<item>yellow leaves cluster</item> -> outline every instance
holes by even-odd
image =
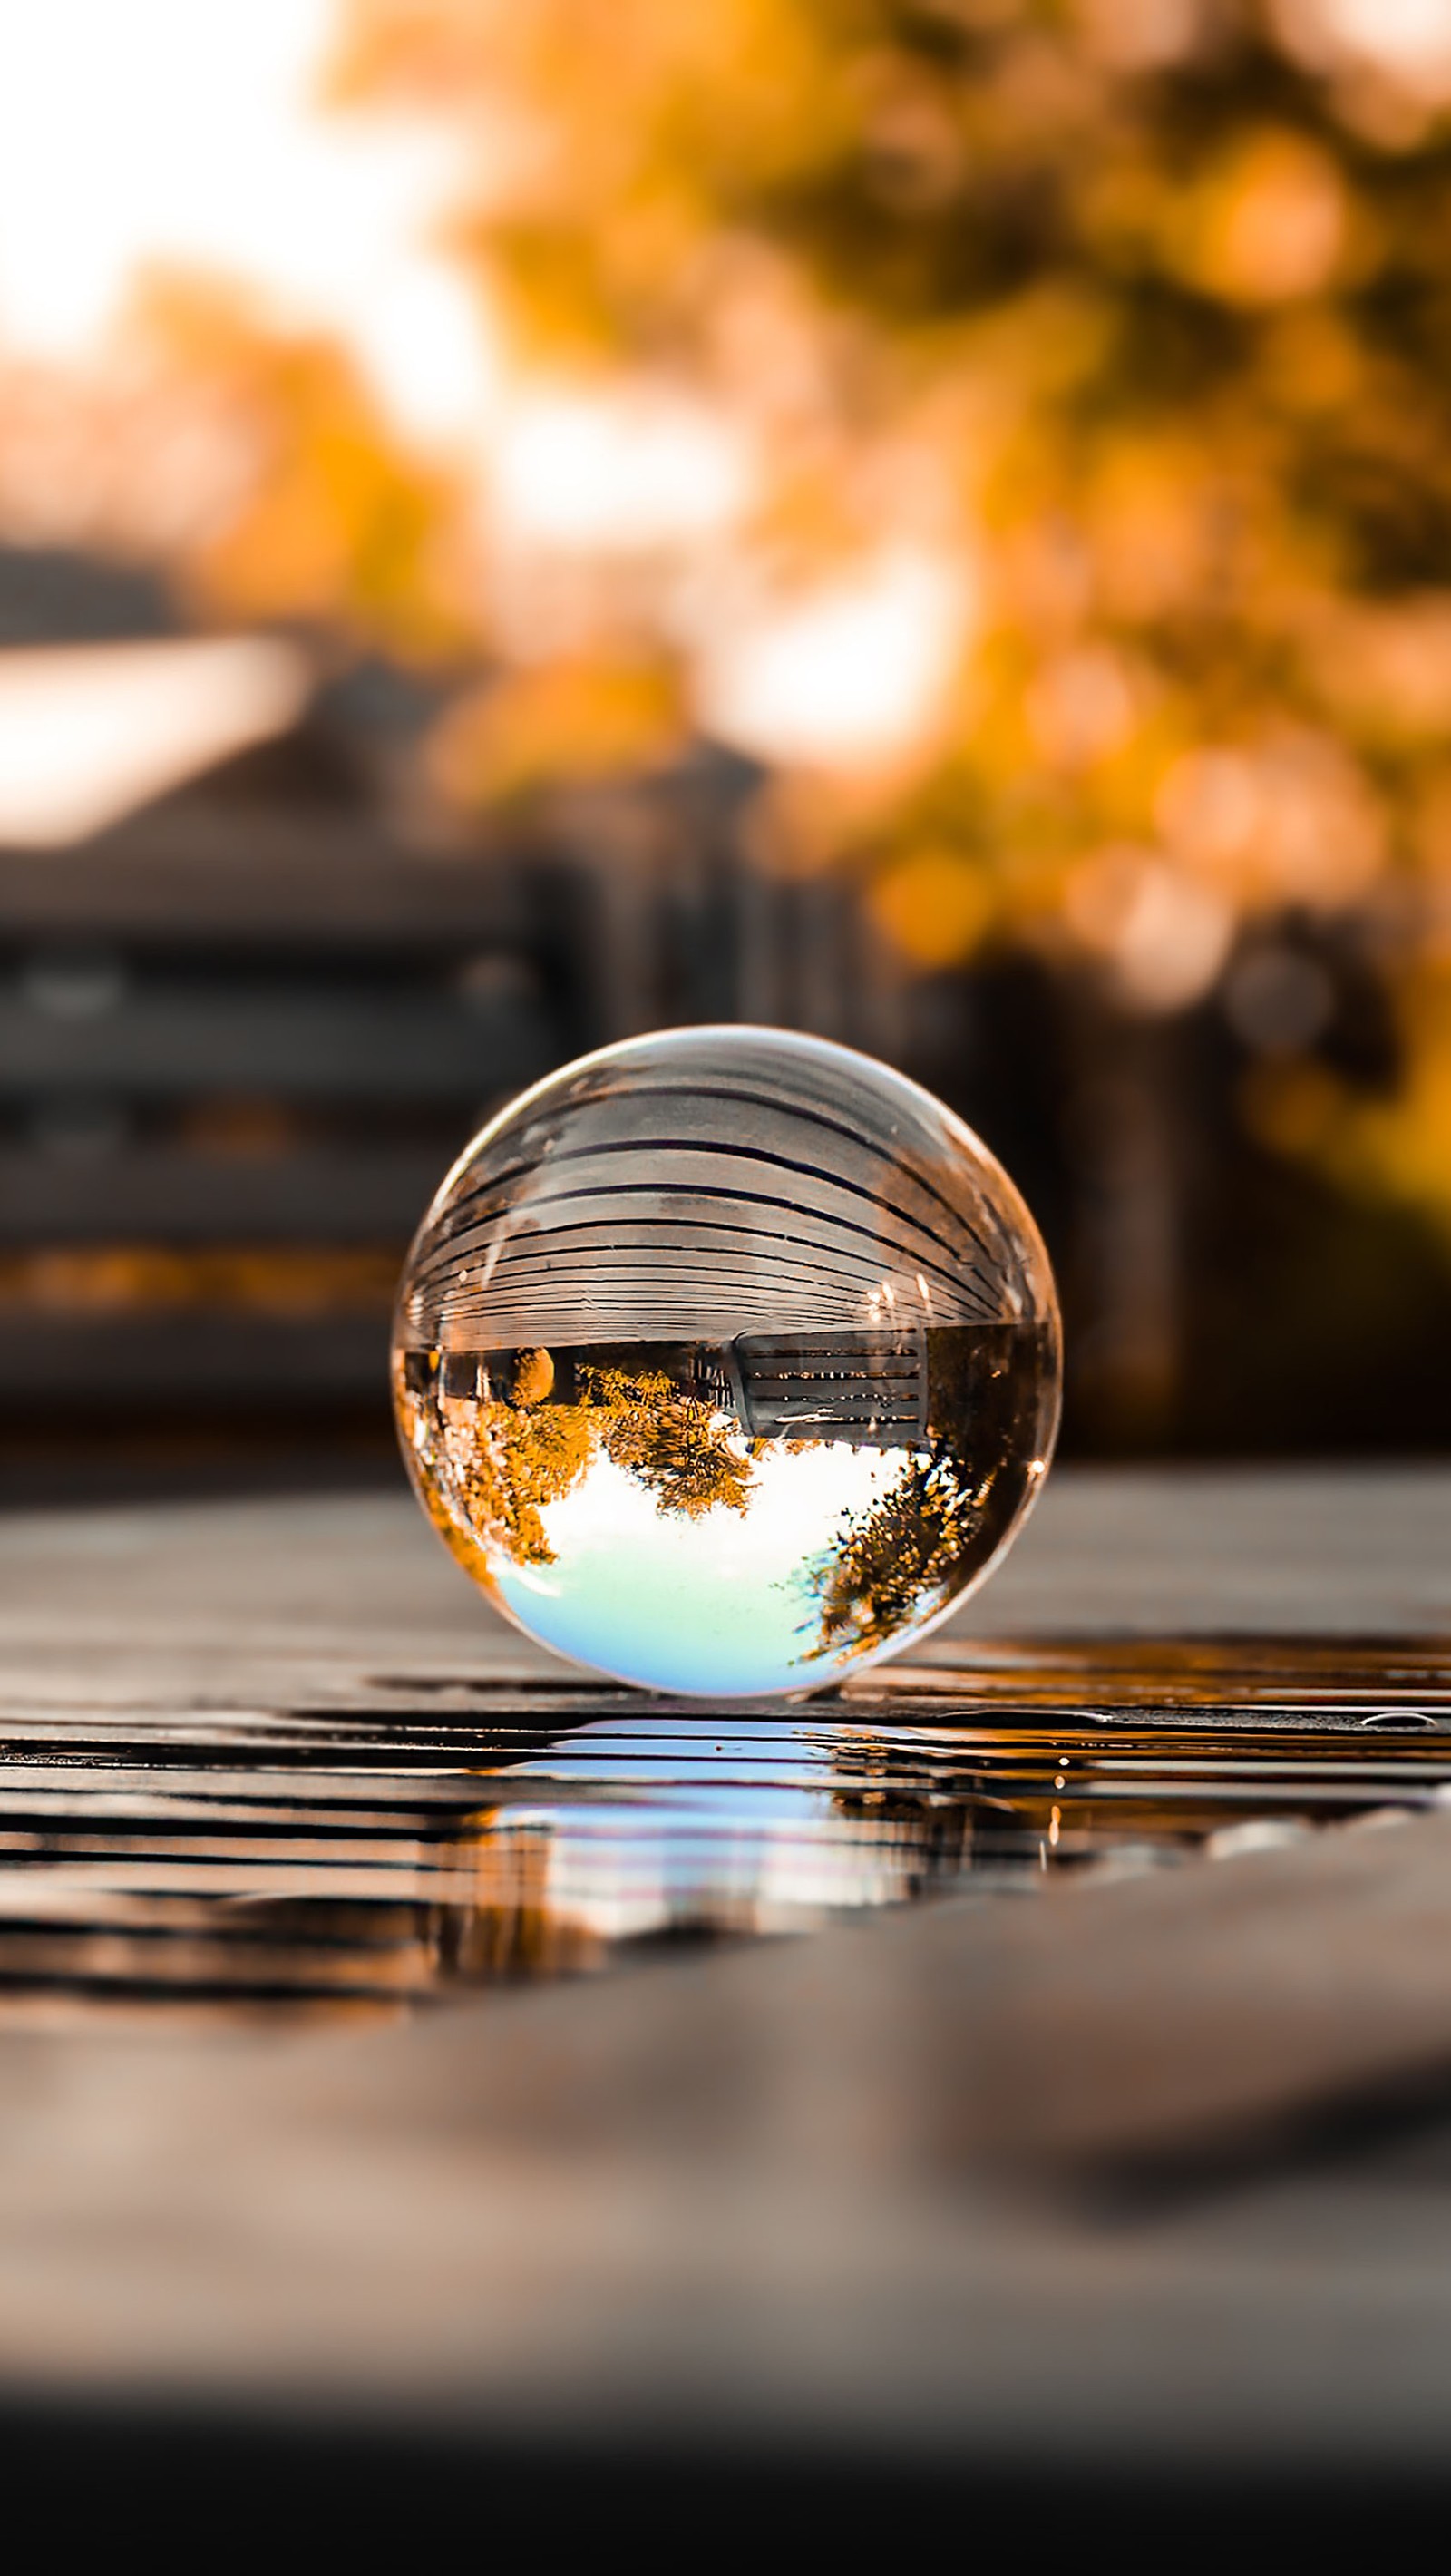
[[[352,93],[420,99],[490,138],[460,242],[514,312],[521,346],[588,347],[597,368],[679,385],[747,431],[761,486],[731,538],[743,587],[830,582],[831,570],[912,543],[954,560],[974,601],[955,673],[911,744],[841,788],[804,773],[773,782],[758,837],[773,867],[850,871],[874,926],[913,969],[947,968],[992,939],[1026,941],[1101,978],[1128,1008],[1173,1011],[1203,997],[1275,915],[1384,919],[1413,961],[1431,942],[1425,889],[1451,871],[1451,330],[1444,279],[1451,182],[1435,84],[1397,127],[1347,78],[1344,46],[1305,34],[1319,0],[1228,13],[1198,0],[726,0],[353,0]],[[601,616],[599,635],[458,705],[435,749],[438,786],[466,808],[507,804],[542,783],[649,769],[689,730],[690,686],[673,629]],[[404,496],[353,456],[340,398],[309,382],[288,387],[304,433],[221,568],[299,601],[341,584],[373,602],[426,596],[429,548]],[[1406,984],[1407,1088],[1364,1166],[1425,1197],[1451,1112],[1413,974]],[[1251,1114],[1289,1150],[1326,1151],[1325,1085],[1279,1066]]]
[[[526,1406],[497,1401],[483,1403],[445,1396],[439,1400],[439,1439],[448,1468],[446,1482],[462,1513],[465,1538],[519,1566],[538,1566],[554,1561],[542,1515],[547,1506],[562,1499],[585,1474],[594,1448],[594,1430],[583,1408],[567,1406]]]
[[[1297,906],[1326,912],[1349,906],[1369,891],[1386,858],[1385,825],[1362,772],[1332,738],[1307,731],[1283,731],[1245,745],[1196,749],[1167,772],[1157,804],[1166,844],[1241,912]]]
[[[991,887],[984,870],[963,853],[949,848],[911,850],[889,862],[871,883],[866,901],[870,918],[909,963],[930,971],[962,963],[978,947],[992,920],[995,909]]]
[[[1447,1237],[1451,1234],[1451,967],[1444,956],[1433,956],[1412,968],[1400,993],[1403,1070],[1394,1095],[1362,1096],[1319,1064],[1301,1059],[1256,1066],[1244,1103],[1253,1130],[1278,1152],[1315,1159],[1346,1188],[1363,1197],[1387,1199],[1421,1209]]]
[[[489,189],[488,240],[506,253],[498,274],[517,329],[528,345],[611,350],[625,334],[677,329],[690,296],[692,257],[731,203],[797,182],[803,168],[840,147],[862,119],[854,46],[843,48],[828,12],[787,0],[709,0],[709,6],[674,8],[649,0],[532,0],[526,8],[488,0],[356,0],[338,79],[343,95],[423,97],[456,122],[478,118],[513,141],[507,190]]]
[[[1337,601],[1308,629],[1303,646],[1305,661],[1322,702],[1347,730],[1354,729],[1397,747],[1445,740],[1451,729],[1451,589],[1417,591],[1390,602]]]
[[[549,1350],[535,1347],[516,1354],[507,1396],[481,1398],[440,1393],[422,1400],[400,1386],[400,1415],[424,1470],[440,1528],[454,1526],[465,1561],[477,1572],[489,1556],[520,1567],[554,1562],[543,1513],[579,1485],[600,1452],[653,1496],[661,1514],[696,1520],[719,1508],[745,1514],[754,1486],[754,1471],[727,1424],[703,1398],[678,1388],[662,1370],[576,1360],[577,1401],[553,1401],[557,1367]]]
[[[1268,128],[1239,135],[1188,194],[1169,238],[1176,261],[1188,281],[1234,305],[1270,306],[1317,294],[1327,286],[1348,252],[1351,226],[1347,194],[1334,163],[1323,149],[1294,130]]]
[[[137,325],[151,367],[169,386],[172,417],[178,428],[199,411],[224,424],[236,462],[229,491],[185,553],[185,579],[204,607],[231,617],[344,622],[373,641],[424,656],[455,651],[476,632],[459,572],[462,495],[444,474],[401,454],[350,362],[325,336],[281,338],[240,300],[188,285],[156,286]]]
[[[642,774],[659,766],[684,746],[688,726],[679,671],[663,660],[645,661],[602,654],[518,669],[461,697],[448,712],[430,746],[432,783],[448,804],[464,810],[501,809],[566,786]]]

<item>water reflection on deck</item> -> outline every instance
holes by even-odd
[[[355,1679],[335,1706],[6,1709],[0,1745],[0,2018],[73,2017],[127,2003],[190,2013],[399,2011],[460,1984],[591,1969],[652,1940],[792,1932],[855,1909],[907,1901],[969,1882],[989,1892],[1031,1890],[1064,1868],[1147,1866],[1389,1808],[1451,1799],[1451,1646],[1277,1646],[989,1648],[971,1670],[939,1649],[875,1690],[723,1714],[618,1690],[440,1684],[387,1675]]]

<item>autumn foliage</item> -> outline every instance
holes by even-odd
[[[1451,283],[1451,55],[1428,11],[1376,14],[1342,0],[430,0],[349,0],[331,103],[421,110],[469,146],[452,243],[497,318],[510,365],[595,394],[623,386],[697,407],[740,460],[739,495],[706,551],[607,552],[565,636],[517,643],[461,483],[403,457],[323,350],[274,351],[240,322],[173,305],[157,331],[266,461],[192,548],[197,581],[251,613],[332,616],[475,669],[434,745],[433,790],[465,815],[668,757],[690,730],[701,653],[742,596],[784,608],[886,564],[926,566],[948,604],[943,665],[893,755],[827,770],[787,760],[762,792],[751,845],[767,867],[843,871],[906,974],[1014,948],[1131,1018],[1171,1017],[1224,992],[1257,942],[1343,932],[1394,992],[1399,1079],[1373,1096],[1316,1053],[1312,1010],[1261,1010],[1237,1114],[1262,1146],[1451,1223]]]
[[[754,1486],[754,1472],[725,1418],[705,1399],[679,1387],[664,1369],[607,1359],[580,1361],[573,1368],[574,1391],[568,1400],[554,1401],[555,1361],[543,1348],[515,1353],[501,1391],[467,1397],[431,1389],[426,1395],[400,1380],[400,1416],[415,1447],[430,1454],[429,1492],[442,1498],[453,1525],[443,1531],[475,1570],[486,1573],[490,1557],[522,1568],[555,1562],[543,1513],[574,1490],[601,1455],[652,1495],[661,1514],[697,1519],[720,1507],[744,1515]]]
[[[1404,1075],[1395,1101],[1366,1101],[1332,1072],[1307,1083],[1293,1016],[1244,1092],[1243,1117],[1274,1149],[1314,1155],[1346,1185],[1407,1196],[1451,1223],[1451,1011],[1444,951],[1451,869],[1451,50],[1328,0],[633,0],[353,1],[339,95],[407,100],[488,137],[457,234],[527,360],[602,381],[683,386],[740,440],[751,496],[730,536],[733,564],[783,600],[897,548],[949,567],[960,591],[960,648],[911,745],[872,775],[786,777],[767,798],[760,844],[784,867],[844,867],[904,962],[936,969],[991,943],[1025,944],[1129,1013],[1172,1014],[1214,992],[1244,946],[1286,920],[1346,925],[1385,962],[1398,992]],[[608,616],[597,634],[604,708],[620,696]],[[606,718],[587,711],[575,727],[583,764]]]

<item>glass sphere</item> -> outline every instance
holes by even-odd
[[[819,1688],[913,1641],[979,1583],[1017,1530],[1045,1472],[1057,1426],[1061,1345],[1052,1277],[1036,1227],[1007,1174],[969,1129],[920,1087],[858,1052],[785,1031],[728,1025],[658,1033],[585,1056],[519,1097],[484,1129],[445,1179],[413,1242],[400,1293],[392,1368],[400,1439],[424,1510],[500,1609],[546,1647],[613,1677],[670,1693],[744,1697]]]

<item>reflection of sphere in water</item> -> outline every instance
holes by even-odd
[[[394,1396],[407,1463],[427,1512],[457,1555],[519,1626],[558,1652],[620,1678],[672,1692],[733,1696],[816,1688],[916,1638],[978,1582],[1009,1541],[1044,1474],[1056,1429],[1060,1350],[1054,1286],[1035,1226],[1007,1176],[969,1130],[924,1091],[863,1055],[787,1032],[723,1026],[661,1033],[585,1057],[520,1097],[486,1128],[447,1178],[419,1229],[404,1276],[395,1331]]]

